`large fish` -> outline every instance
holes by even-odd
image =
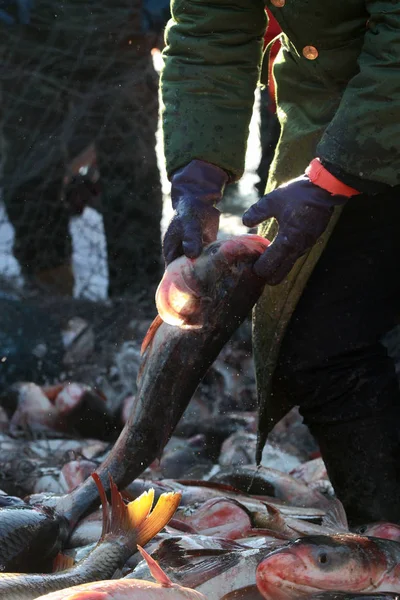
[[[206,600],[205,596],[197,591],[173,583],[169,578],[162,570],[157,563],[141,546],[138,547],[148,564],[152,575],[156,579],[156,583],[148,581],[131,579],[117,579],[72,587],[61,591],[42,596],[37,600],[154,600],[167,600],[170,598],[176,600]]]
[[[77,564],[69,569],[65,568],[69,563],[65,564],[65,556],[62,560],[60,572],[48,574],[28,574],[0,573],[0,600],[32,600],[46,593],[87,582],[109,579],[114,575],[117,569],[121,569],[127,560],[136,550],[138,544],[145,544],[151,539],[166,525],[173,515],[179,503],[180,495],[175,493],[162,495],[151,512],[155,492],[147,492],[129,504],[125,504],[115,485],[111,484],[112,509],[110,514],[106,497],[100,483],[96,478],[103,506],[103,534],[100,541],[90,554]]]
[[[110,474],[119,488],[123,488],[146,469],[161,453],[189,402],[197,386],[224,346],[249,313],[261,294],[265,282],[253,272],[253,264],[270,243],[257,235],[244,235],[210,244],[196,261],[182,257],[170,264],[160,284],[156,298],[159,315],[151,326],[143,344],[143,355],[136,400],[128,420],[112,450],[97,472],[104,486],[108,490]],[[63,523],[49,535],[48,543],[56,552],[65,542],[68,533],[98,498],[97,488],[90,478],[69,495],[60,498],[32,497],[30,503],[40,509],[44,507],[56,524]],[[37,543],[41,527],[47,527],[45,518],[40,527],[28,532],[25,537],[15,544],[14,553],[17,557],[29,545],[31,553],[39,557],[43,550],[42,545]],[[2,557],[0,551],[0,569],[13,570],[13,556]],[[0,538],[2,535],[2,519],[0,510]]]
[[[279,550],[274,551],[259,564],[256,575],[258,589],[266,600],[294,600],[311,597],[322,592],[342,592],[358,594],[373,594],[388,592],[400,592],[400,544],[391,540],[365,537],[350,533],[330,536],[311,536],[300,539]]]
[[[123,487],[140,475],[147,466],[160,456],[199,383],[224,346],[249,313],[262,292],[264,282],[254,274],[252,266],[269,243],[259,236],[248,235],[210,244],[196,261],[182,257],[170,264],[158,288],[156,299],[159,315],[152,324],[142,346],[143,355],[135,403],[127,423],[112,451],[98,471],[105,485],[105,473],[110,472],[119,487]],[[76,494],[96,494],[89,480]]]
[[[256,586],[256,568],[260,561],[274,549],[288,542],[285,540],[261,535],[236,542],[220,538],[213,538],[189,534],[190,535],[165,539],[152,554],[157,560],[173,581],[181,585],[196,589],[204,594],[208,600],[220,600],[225,595],[245,587],[253,587],[259,596]],[[148,568],[141,562],[127,578],[148,579]]]

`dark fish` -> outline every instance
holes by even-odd
[[[160,314],[152,324],[143,344],[143,356],[135,403],[127,423],[109,455],[97,471],[105,489],[109,491],[109,474],[119,488],[123,488],[142,473],[161,453],[189,402],[198,384],[223,347],[247,316],[261,294],[264,283],[253,271],[253,264],[268,245],[268,241],[256,235],[245,235],[213,243],[206,248],[197,260],[180,257],[168,267],[157,293],[157,304]],[[90,478],[66,497],[56,498],[40,496],[29,499],[33,506],[53,508],[59,522],[67,522],[66,531],[70,531],[98,498],[97,487]],[[67,537],[60,533],[48,540],[55,549],[63,546]],[[41,547],[35,545],[36,532],[22,543],[22,548],[29,543],[32,551],[40,555]],[[9,564],[0,566],[10,570]]]
[[[39,510],[27,505],[0,508],[0,571],[12,570],[16,572],[30,570],[51,570],[53,556],[61,549],[61,540],[66,540],[68,533],[68,524],[66,520],[55,514],[54,509],[45,507]]]
[[[206,248],[198,259],[192,260],[182,257],[173,262],[168,268],[157,291],[157,304],[160,316],[155,319],[143,343],[143,356],[135,402],[130,417],[112,451],[97,472],[105,484],[108,471],[118,485],[123,488],[142,473],[155,459],[159,458],[199,383],[224,346],[249,313],[262,291],[264,282],[253,273],[252,265],[269,244],[266,240],[257,236],[247,235],[213,243]],[[89,479],[75,494],[96,497],[96,492]]]
[[[229,484],[242,491],[253,494],[272,496],[296,506],[328,506],[328,501],[320,493],[314,490],[310,489],[307,485],[288,474],[271,468],[260,466],[247,465],[245,466],[236,466],[229,468],[223,468],[210,479],[215,482]]]

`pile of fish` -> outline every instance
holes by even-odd
[[[122,350],[119,360],[126,365],[128,355],[139,370],[137,384],[125,389],[120,403],[108,402],[107,393],[85,384],[65,382],[50,387],[20,382],[1,395],[0,404],[0,599],[19,600],[121,600],[164,597],[221,600],[367,599],[400,598],[400,525],[374,522],[350,532],[343,506],[336,499],[317,446],[295,409],[275,427],[263,452],[261,464],[256,466],[257,420],[247,317],[264,287],[251,268],[269,242],[252,234],[212,243],[196,261],[182,257],[169,266],[156,294],[158,315],[145,336],[140,356],[131,346]]]

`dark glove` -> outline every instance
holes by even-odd
[[[199,256],[204,245],[208,244],[216,240],[219,226],[220,211],[214,206],[222,197],[225,185],[228,181],[229,177],[225,171],[216,166],[201,160],[193,160],[189,164],[175,172],[171,179],[171,191],[172,205],[175,211],[164,238],[163,245],[163,250],[166,263],[168,264],[181,255],[184,254],[190,258],[195,258]]]
[[[8,25],[21,24],[29,24],[30,20],[30,14],[35,0],[0,0],[0,21]]]
[[[253,227],[273,217],[278,221],[279,231],[273,243],[256,262],[254,268],[257,274],[266,280],[269,285],[279,284],[288,274],[297,260],[310,248],[314,245],[327,227],[335,207],[346,203],[348,197],[340,195],[334,195],[311,182],[308,177],[304,175],[296,179],[266,195],[248,209],[243,216],[243,224],[248,227]]]

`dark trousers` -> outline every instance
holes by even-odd
[[[336,228],[307,286],[294,314],[285,338],[274,384],[299,406],[305,421],[318,442],[336,493],[343,502],[352,522],[379,520],[400,521],[400,393],[393,360],[381,342],[382,336],[396,325],[400,307],[400,278],[397,271],[400,258],[400,189],[394,189],[388,194],[370,197],[363,195],[350,199]]]

